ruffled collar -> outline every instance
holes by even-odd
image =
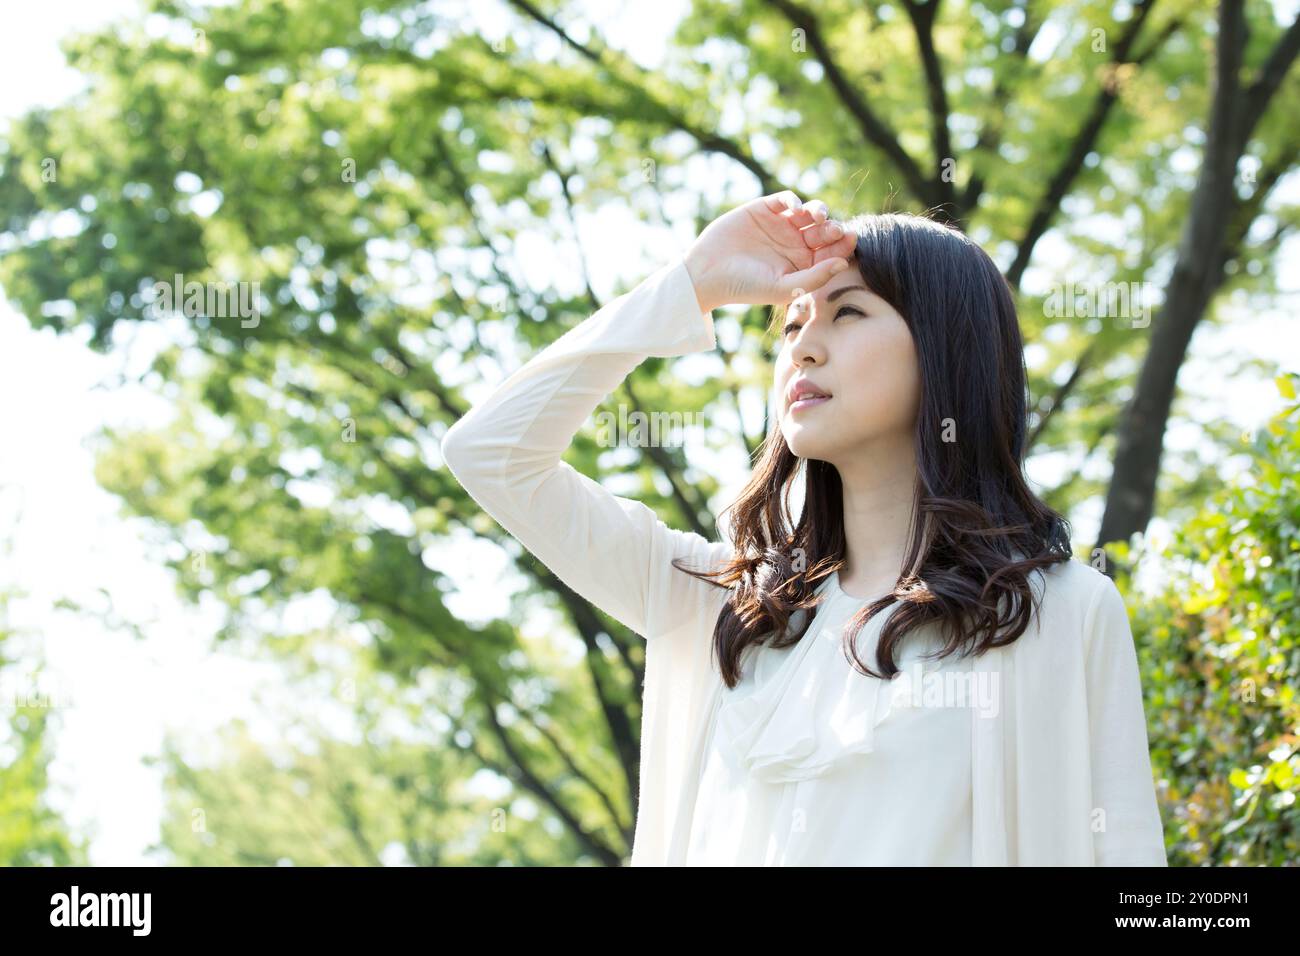
[[[742,678],[735,688],[725,690],[719,707],[717,729],[721,739],[753,777],[773,783],[805,780],[821,775],[849,756],[872,752],[876,727],[890,715],[896,696],[912,694],[910,668],[904,668],[889,682],[857,672],[842,651],[844,627],[868,601],[843,592],[835,571],[819,590],[823,600],[816,608],[795,613],[816,613],[806,633],[793,647],[776,649],[763,645],[751,647]],[[875,667],[875,643],[893,608],[878,613],[857,635],[858,658]]]

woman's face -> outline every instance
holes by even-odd
[[[793,455],[836,464],[855,454],[888,447],[896,439],[910,437],[919,410],[920,374],[913,339],[904,319],[887,302],[866,288],[854,259],[852,265],[818,289],[794,299],[787,311],[776,361],[775,388],[783,435]],[[789,389],[802,378],[830,398],[810,403],[794,404]]]

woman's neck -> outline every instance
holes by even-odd
[[[840,586],[848,594],[874,596],[891,592],[902,571],[907,548],[917,470],[913,437],[909,434],[889,441],[881,441],[844,462],[836,462],[843,489],[843,517],[846,540],[846,563],[840,574]]]

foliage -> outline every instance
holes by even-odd
[[[50,803],[49,765],[52,754],[52,700],[38,673],[31,669],[31,654],[12,655],[15,634],[8,622],[9,604],[15,593],[0,588],[0,687],[6,691],[3,702],[7,724],[0,726],[0,866],[45,866],[86,865],[88,848],[84,837],[75,834]]]
[[[1196,516],[1180,527],[1159,560],[1170,572],[1156,595],[1132,597],[1133,625],[1140,652],[1153,762],[1159,780],[1171,865],[1294,865],[1300,858],[1300,613],[1300,402],[1296,401],[1297,374],[1277,379],[1286,404],[1252,443],[1252,467],[1246,478],[1215,494]]]
[[[461,691],[454,682],[412,687],[369,665],[364,632],[342,626],[281,638],[272,645],[285,664],[287,693],[305,706],[261,703],[261,737],[242,719],[227,725],[199,751],[198,742],[169,737],[157,761],[164,768],[166,803],[159,842],[151,849],[164,865],[229,866],[415,865],[419,866],[566,865],[583,858],[582,848],[526,793],[518,792],[509,779],[510,771],[465,742],[470,738],[443,707]]]

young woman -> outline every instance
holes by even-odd
[[[890,214],[833,222],[824,203],[785,192],[750,201],[710,224],[687,252],[553,342],[450,428],[441,444],[445,462],[473,498],[572,589],[646,639],[640,781],[632,865],[1166,865],[1134,646],[1124,603],[1110,578],[1072,557],[1067,523],[1034,495],[1024,480],[1026,397],[1022,342],[1009,287],[987,254],[963,234],[924,217]],[[731,303],[776,305],[775,416],[752,478],[733,507],[733,530],[722,542],[668,527],[643,503],[614,495],[560,459],[592,411],[644,358],[677,356],[714,347],[713,309]]]

